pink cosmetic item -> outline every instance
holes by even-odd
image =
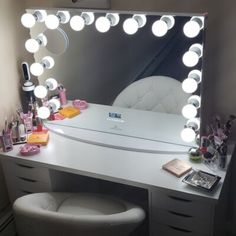
[[[2,136],[0,136],[0,140],[2,145],[3,151],[6,152],[11,151],[13,149],[13,145],[11,135],[11,133],[7,133],[3,132]]]
[[[23,145],[25,146],[20,147],[20,154],[23,156],[29,156],[37,154],[40,152],[40,145],[28,144]]]
[[[58,86],[59,97],[61,105],[66,105],[67,103],[66,93],[66,89],[61,85]]]
[[[79,100],[77,99],[73,101],[73,106],[81,110],[83,110],[87,108],[88,107],[88,103],[84,100]]]

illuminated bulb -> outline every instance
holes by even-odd
[[[34,90],[34,94],[37,98],[42,99],[46,97],[48,92],[46,88],[44,86],[40,85],[38,87],[37,85],[35,89]]]
[[[111,24],[108,18],[106,17],[102,16],[98,18],[95,23],[96,28],[99,32],[104,33],[108,31],[109,31],[109,30],[111,26]]]
[[[196,66],[199,60],[199,59],[202,55],[202,45],[198,44],[194,44],[188,49],[190,50],[186,52],[183,56],[182,60],[185,66],[186,65],[187,67],[191,67]]]
[[[152,31],[155,36],[160,37],[164,36],[167,32],[169,30],[174,26],[175,22],[175,20],[173,16],[167,15],[163,15],[160,19],[153,23],[152,27]]]
[[[161,20],[157,20],[152,26],[152,31],[155,36],[160,37],[164,36],[167,32],[168,31],[168,27],[166,23],[165,22]]]
[[[47,56],[43,58],[41,63],[43,64],[45,68],[50,69],[55,65],[55,62],[53,58],[49,56]]]
[[[35,39],[28,39],[25,44],[25,47],[28,52],[33,53],[37,52],[38,51],[40,46],[37,40]]]
[[[58,99],[52,99],[50,100],[49,100],[48,104],[51,108],[53,112],[59,111],[58,110],[60,107],[60,103]]]
[[[58,85],[57,81],[53,78],[50,78],[46,80],[45,83],[47,87],[50,91],[52,91],[56,89]]]
[[[204,22],[204,17],[192,17],[184,26],[183,31],[185,35],[186,36],[190,38],[193,38],[197,36],[202,28],[203,28]]]
[[[31,28],[35,25],[36,21],[35,17],[31,14],[30,13],[26,13],[22,15],[21,20],[22,25],[27,28]]]
[[[182,88],[184,92],[189,93],[193,93],[197,90],[198,86],[198,84],[196,80],[192,78],[186,78],[182,83]]]
[[[35,76],[39,76],[43,74],[44,70],[43,66],[41,65],[43,64],[37,63],[33,63],[30,67],[30,72]]]
[[[189,142],[187,143],[192,142],[195,140],[195,135],[196,137],[195,131],[191,128],[187,127],[189,128],[184,128],[181,133],[181,137],[184,142]]]
[[[123,24],[123,28],[125,32],[126,33],[130,35],[136,34],[135,33],[139,30],[138,29],[143,27],[146,23],[147,19],[146,21],[146,16],[144,15],[140,15],[136,14],[131,18],[129,18],[125,20]]]
[[[47,15],[46,11],[44,10],[35,10],[33,14],[27,13],[23,14],[21,18],[21,22],[23,26],[27,28],[31,28],[35,25],[36,21],[39,22],[43,22],[45,19]]]
[[[42,119],[46,119],[50,116],[50,112],[49,108],[43,106],[39,108],[38,107],[37,113],[38,117]]]
[[[72,29],[76,31],[80,31],[84,28],[85,24],[85,23],[84,19],[80,16],[76,15],[77,16],[73,16],[70,21],[70,25]]]
[[[182,110],[182,114],[185,118],[190,119],[196,117],[197,113],[197,109],[194,105],[190,104],[188,104],[184,106]]]
[[[45,24],[48,29],[53,29],[51,30],[58,28],[58,27],[60,23],[59,18],[55,15],[48,15],[45,21]]]
[[[138,23],[135,19],[131,18],[130,18],[128,19],[127,19],[124,21],[123,28],[125,32],[126,33],[130,35],[131,35],[135,34],[138,30],[139,26],[138,28]]]
[[[93,13],[91,12],[83,12],[80,17],[77,15],[72,17],[70,21],[70,25],[73,30],[77,31],[81,31],[85,26],[86,25],[90,25],[94,22],[95,18]]]

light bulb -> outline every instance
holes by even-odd
[[[185,66],[190,67],[196,66],[199,60],[199,57],[197,53],[193,51],[187,51],[183,56],[182,60]]]
[[[185,35],[186,36],[190,38],[193,38],[197,36],[202,28],[203,28],[204,22],[204,17],[193,17],[184,25],[183,30],[183,31]]]
[[[58,17],[55,15],[48,15],[45,21],[45,24],[48,29],[53,29],[51,30],[58,28],[60,22]]]
[[[48,92],[46,88],[44,86],[40,85],[38,85],[34,90],[34,94],[37,98],[42,99],[46,97]]]
[[[192,78],[186,78],[182,83],[182,88],[184,92],[189,93],[193,93],[197,90],[198,84],[196,80]]]
[[[86,25],[90,25],[94,22],[95,18],[94,13],[90,12],[83,12],[81,15],[81,16],[84,20]]]
[[[30,67],[30,72],[35,76],[39,76],[43,74],[44,70],[43,66],[41,65],[43,64],[37,63],[33,63]]]
[[[37,40],[35,39],[28,39],[25,43],[25,47],[28,52],[32,53],[36,53],[39,49],[40,46]]]
[[[195,21],[188,21],[184,26],[183,31],[185,35],[186,36],[190,38],[194,38],[195,37],[199,34],[200,30],[200,28],[199,24]]]
[[[196,139],[195,138],[196,134],[194,130],[191,128],[184,128],[181,133],[181,137],[184,142],[189,142],[187,143],[192,142]]]
[[[184,106],[182,110],[182,114],[185,118],[190,119],[196,117],[197,113],[197,109],[194,105],[190,104],[188,104]]]
[[[53,67],[54,67],[55,63],[54,59],[52,57],[48,56],[44,57],[42,60],[42,64],[43,64],[45,68],[50,69]]]
[[[72,29],[76,31],[80,31],[84,28],[85,24],[85,23],[84,19],[80,16],[76,15],[77,16],[73,16],[70,21],[70,25]]]
[[[21,20],[22,25],[27,28],[31,28],[35,25],[36,21],[35,16],[29,13],[26,13],[22,15]]]
[[[59,100],[54,98],[54,99],[49,100],[48,104],[51,108],[53,112],[56,112],[60,107],[60,101]]]
[[[111,26],[111,24],[108,18],[103,16],[100,17],[96,20],[95,25],[96,28],[99,32],[104,33],[108,31],[109,31],[109,30]]]
[[[53,78],[48,78],[45,82],[46,85],[49,90],[52,91],[56,89],[58,85],[57,81]]]
[[[43,106],[39,108],[38,107],[37,113],[38,117],[42,119],[46,119],[50,116],[50,112],[49,108]]]
[[[199,118],[192,118],[188,120],[186,125],[188,126],[186,127],[190,127],[194,128],[195,131],[199,130],[200,126],[200,122]]]
[[[135,34],[138,30],[139,26],[137,21],[133,18],[129,18],[125,20],[123,24],[123,28],[125,32],[126,33],[130,35],[131,35]]]
[[[152,31],[155,36],[160,37],[164,36],[167,33],[168,29],[167,23],[161,20],[157,20],[157,21],[153,23],[152,27]]]

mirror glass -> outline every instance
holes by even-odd
[[[202,28],[197,36],[192,38],[186,37],[183,31],[184,26],[194,17],[189,15],[167,14],[174,17],[174,23],[171,27],[168,19],[164,19],[167,25],[166,34],[161,37],[154,35],[153,28],[156,21],[163,19],[163,13],[119,12],[119,23],[104,33],[99,32],[96,27],[96,21],[99,17],[106,16],[107,12],[94,11],[95,20],[91,25],[87,25],[80,31],[76,31],[71,28],[70,23],[62,24],[55,30],[48,30],[44,23],[39,23],[29,30],[32,38],[43,32],[48,36],[48,46],[41,48],[34,56],[36,62],[40,62],[44,56],[52,56],[55,61],[53,69],[45,69],[43,75],[39,76],[39,80],[42,85],[48,77],[53,77],[66,88],[66,93],[69,100],[79,99],[85,100],[90,104],[101,104],[107,106],[105,117],[109,117],[109,110],[115,113],[124,114],[128,117],[134,112],[138,117],[140,111],[144,117],[145,123],[149,123],[148,118],[155,114],[168,114],[168,118],[162,118],[163,132],[168,129],[171,134],[163,135],[149,126],[147,131],[147,124],[136,124],[134,116],[129,122],[122,118],[126,126],[124,133],[129,136],[185,145],[179,136],[188,119],[183,118],[181,113],[183,106],[189,103],[188,98],[192,95],[200,95],[200,82],[193,93],[187,93],[182,90],[182,82],[189,77],[189,73],[194,70],[202,71],[203,49],[199,54],[198,49],[192,45],[203,45],[204,35],[204,25],[198,22]],[[137,14],[144,14],[146,18],[144,25],[139,28],[135,34],[130,35],[125,32],[123,25],[128,18],[134,19]],[[72,125],[81,128],[121,134],[118,130],[114,128],[107,130],[106,125],[88,122],[88,117],[86,122],[81,122]],[[193,66],[186,66],[183,62],[183,56],[188,51],[198,52],[199,57]],[[81,14],[84,10],[70,9],[70,17]],[[47,14],[57,14],[57,10],[47,10]],[[127,123],[133,123],[130,135]],[[177,123],[178,129],[172,127],[173,119]],[[71,121],[64,121],[63,125],[71,125]],[[176,129],[176,133],[173,137],[171,131]],[[200,118],[200,107],[196,116]],[[203,16],[199,15],[201,19],[205,20]],[[27,12],[34,13],[32,9]],[[191,46],[195,49],[190,50]]]

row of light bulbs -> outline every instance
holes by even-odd
[[[87,25],[91,25],[95,20],[94,14],[90,12],[84,12],[71,18],[68,11],[58,11],[56,15],[47,15],[46,11],[42,10],[36,10],[33,14],[27,13],[22,16],[21,21],[24,26],[28,28],[33,27],[36,22],[44,22],[49,29],[56,29],[60,23],[64,24],[70,21],[70,25],[73,30],[78,31],[82,30]],[[182,130],[181,135],[182,139],[186,142],[190,142],[194,141],[196,134],[200,127],[200,122],[199,118],[196,118],[197,110],[201,105],[200,97],[196,95],[192,95],[187,102],[188,104],[183,107],[182,114],[188,120],[184,129]],[[202,56],[203,48],[201,44],[193,44],[183,56],[182,60],[185,66],[190,67],[196,66]],[[95,25],[98,31],[104,33],[108,31],[112,27],[119,23],[119,14],[115,13],[107,13],[107,14],[96,19]],[[124,31],[128,34],[135,34],[138,30],[146,24],[146,16],[141,14],[136,14],[125,20],[123,25]],[[174,25],[175,21],[173,16],[167,16],[163,15],[158,21],[154,22],[152,28],[153,34],[159,37],[164,36],[170,28],[171,29]],[[182,84],[184,92],[192,94],[197,90],[198,85],[201,81],[202,75],[199,70],[192,70]],[[192,17],[184,26],[183,30],[186,36],[192,38],[197,36],[205,23],[203,17]],[[31,73],[36,76],[39,76],[43,74],[44,69],[51,69],[55,63],[53,58],[49,56],[42,58],[41,63],[33,63],[30,68]],[[45,86],[40,85],[35,88],[34,92],[36,97],[44,100],[47,95],[48,90],[56,90],[57,85],[56,79],[50,78],[45,81]],[[41,34],[34,39],[27,40],[25,44],[27,51],[34,53],[38,51],[40,46],[47,46],[47,39],[45,35]],[[38,114],[40,118],[45,119],[49,117],[50,113],[49,107],[54,112],[60,108],[60,102],[56,99],[51,99],[46,106],[43,106],[38,109]]]
[[[57,29],[60,24],[65,24],[69,22],[72,29],[76,31],[80,31],[87,25],[91,25],[95,21],[96,28],[99,32],[104,33],[108,31],[112,27],[116,26],[119,22],[120,18],[118,13],[108,13],[104,16],[100,16],[96,20],[93,12],[83,12],[79,15],[76,15],[71,17],[69,11],[58,11],[54,16],[53,14],[47,15],[47,12],[44,10],[35,10],[33,14],[29,13],[25,13],[21,18],[22,23],[26,28],[30,28],[34,26],[36,22],[45,22],[46,27],[49,29]],[[164,36],[175,24],[175,18],[170,15],[163,15],[160,19],[154,22],[152,26],[152,31],[155,36],[160,37]],[[136,33],[138,29],[144,27],[147,21],[146,15],[142,14],[134,14],[133,16],[125,20],[123,24],[123,29],[127,34],[132,35]],[[183,31],[186,36],[190,38],[196,37],[204,26],[204,17],[200,16],[194,16],[183,26]]]

